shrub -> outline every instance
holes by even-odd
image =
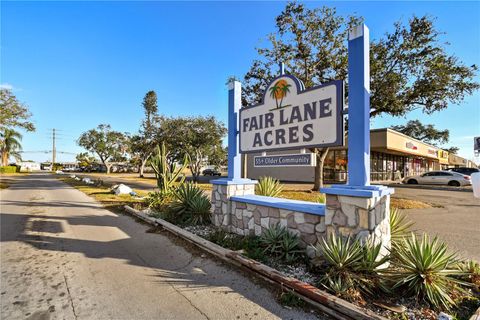
[[[394,267],[391,276],[395,283],[393,288],[403,288],[409,293],[413,294],[419,300],[423,300],[432,306],[439,309],[443,308],[448,310],[455,303],[451,296],[453,292],[463,291],[459,285],[466,284],[456,277],[466,274],[462,271],[458,269],[458,262],[455,254],[451,254],[447,253],[447,247],[445,243],[440,243],[436,237],[432,241],[425,233],[420,240],[416,235],[412,233],[411,237],[403,239],[403,244],[397,247],[397,256],[394,262]]]
[[[295,261],[299,256],[302,251],[300,249],[298,236],[294,234],[289,232],[286,227],[280,226],[277,222],[277,224],[265,230],[262,234],[260,238],[260,242],[264,247],[264,252],[290,263]]]
[[[0,166],[0,173],[2,173],[3,175],[3,173],[7,174],[12,173],[16,173],[17,171],[17,167],[15,166]]]
[[[362,292],[368,295],[373,295],[377,288],[387,291],[388,289],[384,282],[384,275],[379,271],[379,267],[388,262],[388,257],[384,257],[380,258],[381,244],[375,244],[368,242],[362,245],[359,240],[332,235],[324,240],[314,249],[319,251],[327,265],[327,269],[325,274],[321,281],[322,285],[336,294],[341,296],[350,297],[353,295],[358,295],[357,291]]]
[[[316,200],[317,203],[320,203],[325,204],[326,202],[326,195],[322,193],[320,193]]]
[[[279,180],[277,180],[271,177],[261,177],[258,182],[258,183],[255,187],[255,194],[263,196],[278,197],[282,190],[283,190],[283,186],[280,184]]]
[[[169,216],[170,212],[169,206],[173,198],[172,193],[165,193],[157,191],[158,192],[149,192],[144,201],[150,209],[153,209],[158,217],[163,218],[167,220],[171,220]]]
[[[211,204],[208,198],[198,186],[192,183],[183,183],[172,193],[175,200],[171,205],[171,209],[179,220],[176,222],[194,224],[204,224],[210,222],[210,214]]]

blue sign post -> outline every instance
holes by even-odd
[[[369,120],[370,110],[370,69],[369,46],[369,30],[364,23],[351,29],[349,33],[348,46],[349,107],[348,108],[348,174],[347,185],[334,185],[330,188],[322,188],[321,192],[329,194],[343,195],[363,197],[377,197],[393,193],[393,189],[382,186],[370,186],[370,124]]]

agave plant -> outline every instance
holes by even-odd
[[[393,260],[395,264],[392,273],[392,278],[395,282],[393,289],[400,288],[404,288],[409,293],[413,294],[419,300],[423,300],[435,308],[448,310],[455,303],[451,296],[454,291],[465,291],[460,287],[467,284],[457,278],[465,274],[464,270],[458,270],[458,261],[455,254],[448,253],[446,244],[440,242],[436,236],[432,241],[425,233],[420,239],[413,232],[410,237],[403,240],[403,245],[397,247],[397,259]]]
[[[381,244],[374,244],[367,241],[363,246],[359,240],[348,237],[342,237],[331,235],[326,239],[323,239],[321,243],[314,248],[321,253],[327,265],[327,271],[325,275],[321,280],[322,285],[333,292],[338,295],[345,295],[347,289],[357,290],[369,295],[373,295],[377,287],[387,292],[388,288],[384,283],[384,276],[379,268],[388,261],[388,257],[380,257],[381,248]]]
[[[284,227],[277,223],[264,231],[260,238],[260,243],[264,248],[264,252],[269,254],[275,256],[280,259],[290,263],[297,259],[301,251],[299,247],[299,240],[297,235],[290,233],[286,227]]]
[[[271,177],[261,177],[258,182],[258,183],[255,187],[255,193],[258,195],[274,197],[277,197],[282,192],[283,188],[279,181]]]
[[[192,183],[183,183],[172,193],[175,200],[170,207],[173,212],[177,215],[180,221],[178,222],[187,222],[193,224],[203,224],[210,221],[210,212],[211,204],[209,199],[204,195],[202,190],[196,185]]]

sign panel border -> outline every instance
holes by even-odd
[[[253,164],[255,168],[274,168],[301,167],[315,167],[316,165],[316,155],[313,153],[297,153],[293,154],[277,154],[262,156],[263,155],[255,156],[253,158]],[[305,156],[309,156],[311,159],[311,164],[298,164],[276,165],[256,165],[255,162],[256,158],[271,157],[281,157],[294,156],[298,156],[300,155]]]
[[[243,154],[250,154],[271,151],[296,150],[312,148],[323,148],[328,147],[343,146],[345,138],[344,135],[344,107],[345,103],[344,90],[344,80],[334,80],[324,84],[305,89],[304,90],[304,85],[300,80],[293,76],[288,74],[284,74],[276,77],[268,84],[262,96],[262,99],[260,103],[250,106],[242,107],[239,112],[238,122],[240,125],[241,115],[243,111],[264,105],[267,88],[276,81],[281,78],[287,77],[293,80],[296,85],[297,95],[300,95],[307,92],[326,87],[334,85],[336,88],[336,93],[337,97],[336,102],[336,107],[337,117],[336,121],[337,139],[331,143],[306,145],[291,147],[284,147],[261,149],[246,151],[242,150],[242,142],[241,144],[242,137],[241,130],[238,130],[239,136],[239,152]]]

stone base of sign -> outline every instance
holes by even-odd
[[[332,234],[360,239],[363,243],[366,241],[371,241],[376,244],[382,243],[381,256],[387,255],[391,246],[390,217],[390,195],[394,190],[381,186],[359,190],[347,187],[347,191],[340,191],[341,187],[334,186],[333,188],[325,188],[320,191],[326,193],[326,218],[325,220],[327,237]],[[357,196],[356,192],[362,193],[367,192],[369,196]]]
[[[278,224],[287,228],[290,232],[299,236],[301,246],[306,247],[311,244],[314,245],[323,238],[326,230],[325,221],[325,216],[323,214],[315,214],[275,207],[269,205],[268,199],[263,200],[263,204],[252,201],[251,197],[244,197],[238,196],[231,198],[231,231],[237,234],[244,235],[253,235],[260,236],[265,230]]]
[[[247,179],[230,180],[226,179],[218,179],[212,181],[212,194],[211,198],[212,210],[212,221],[214,225],[224,227],[226,230],[231,231],[231,208],[230,197],[234,196],[253,195],[255,191],[255,185],[258,181]]]

